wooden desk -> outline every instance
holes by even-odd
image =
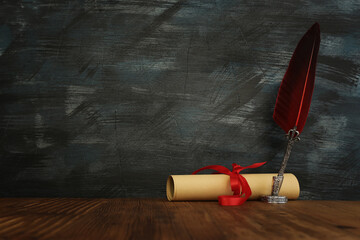
[[[183,240],[188,239],[317,239],[360,239],[360,202],[330,201],[293,201],[283,205],[273,205],[255,201],[250,201],[241,206],[233,207],[223,207],[214,202],[169,202],[163,199],[21,199],[2,198],[0,202],[0,239],[143,239],[164,239],[168,240],[175,239]]]

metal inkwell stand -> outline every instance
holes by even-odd
[[[288,139],[288,143],[278,175],[273,177],[272,195],[262,197],[262,200],[269,203],[286,203],[288,200],[286,196],[278,196],[284,179],[284,173],[292,148],[295,142],[300,140],[299,136],[305,124],[309,110],[314,87],[316,64],[320,43],[320,28],[318,23],[315,23],[305,34],[299,42],[295,50],[291,59],[287,70],[280,86],[275,106],[273,117],[275,121],[285,132]]]

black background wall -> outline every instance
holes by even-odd
[[[198,1],[140,1],[0,1],[0,196],[5,197],[22,196],[55,197],[165,197],[165,184],[168,174],[188,174],[204,165],[219,164],[230,168],[233,161],[243,166],[268,160],[264,167],[247,172],[276,172],[279,168],[286,143],[283,131],[271,120],[278,88],[297,43],[309,27],[316,21],[321,25],[321,41],[314,94],[308,120],[302,135],[302,141],[295,145],[287,169],[300,179],[302,199],[337,199],[360,200],[360,86],[360,3],[356,1]]]

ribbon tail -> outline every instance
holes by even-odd
[[[252,168],[256,168],[260,167],[268,162],[266,162],[265,160],[265,162],[255,163],[249,166],[243,167],[242,166],[242,170],[245,169]]]
[[[249,198],[247,197],[242,197],[237,195],[235,196],[221,195],[223,196],[219,196],[218,199],[219,205],[224,206],[236,206],[241,205]]]

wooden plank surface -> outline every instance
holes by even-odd
[[[360,202],[348,201],[293,201],[283,205],[272,205],[256,201],[250,201],[241,206],[231,207],[220,206],[215,202],[169,202],[164,199],[71,199],[47,198],[38,199],[2,198],[0,202],[0,239],[274,239],[360,239]]]

